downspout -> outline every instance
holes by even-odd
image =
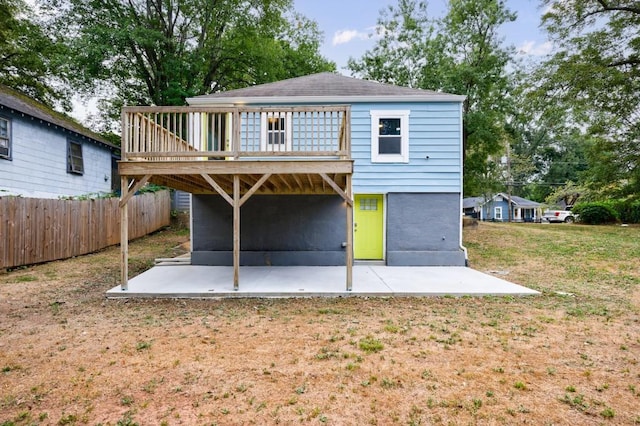
[[[464,170],[463,165],[464,150],[463,137],[463,102],[460,102],[460,130],[460,175],[460,204],[458,212],[459,212],[459,224],[460,228],[459,235],[459,247],[464,253],[465,263],[465,267],[468,267],[469,265],[467,248],[463,244],[463,223],[462,219],[463,205],[463,174]]]

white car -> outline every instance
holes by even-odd
[[[548,210],[543,213],[542,220],[551,223],[572,223],[576,220],[576,216],[571,211],[567,210]]]

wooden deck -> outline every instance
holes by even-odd
[[[240,231],[240,208],[253,194],[338,194],[345,200],[347,207],[346,288],[351,290],[353,254],[352,248],[353,198],[351,187],[352,166],[350,139],[350,108],[346,106],[281,107],[126,107],[122,114],[122,160],[119,164],[122,192],[120,203],[122,223],[127,224],[127,204],[133,194],[148,182],[196,194],[219,194],[233,207],[234,277],[234,289],[239,287]],[[127,287],[128,277],[128,246],[123,242],[121,286],[124,291]],[[123,226],[121,232],[121,241],[127,242],[128,228]]]

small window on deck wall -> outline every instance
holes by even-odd
[[[82,144],[74,141],[68,140],[68,155],[67,170],[69,173],[80,174],[84,173]]]
[[[406,110],[392,110],[390,111],[371,111],[371,131],[372,135],[371,146],[371,162],[406,163],[409,161],[409,152],[408,129],[410,111]]]
[[[0,158],[11,159],[11,136],[10,134],[11,130],[10,126],[11,122],[7,119],[0,117]]]
[[[292,125],[291,113],[279,112],[274,112],[272,113],[263,113],[261,119],[262,125],[261,150],[271,152],[287,151],[291,149]]]

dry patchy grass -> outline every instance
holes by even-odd
[[[640,228],[483,224],[465,233],[472,266],[481,270],[508,273],[504,278],[543,291],[542,296],[527,298],[368,298],[264,300],[104,300],[104,291],[117,284],[119,251],[115,247],[87,256],[20,269],[0,275],[0,425],[79,424],[148,425],[305,424],[592,424],[640,424],[640,377],[639,286]],[[154,258],[178,254],[185,234],[167,230],[131,243],[132,270],[147,269]]]

